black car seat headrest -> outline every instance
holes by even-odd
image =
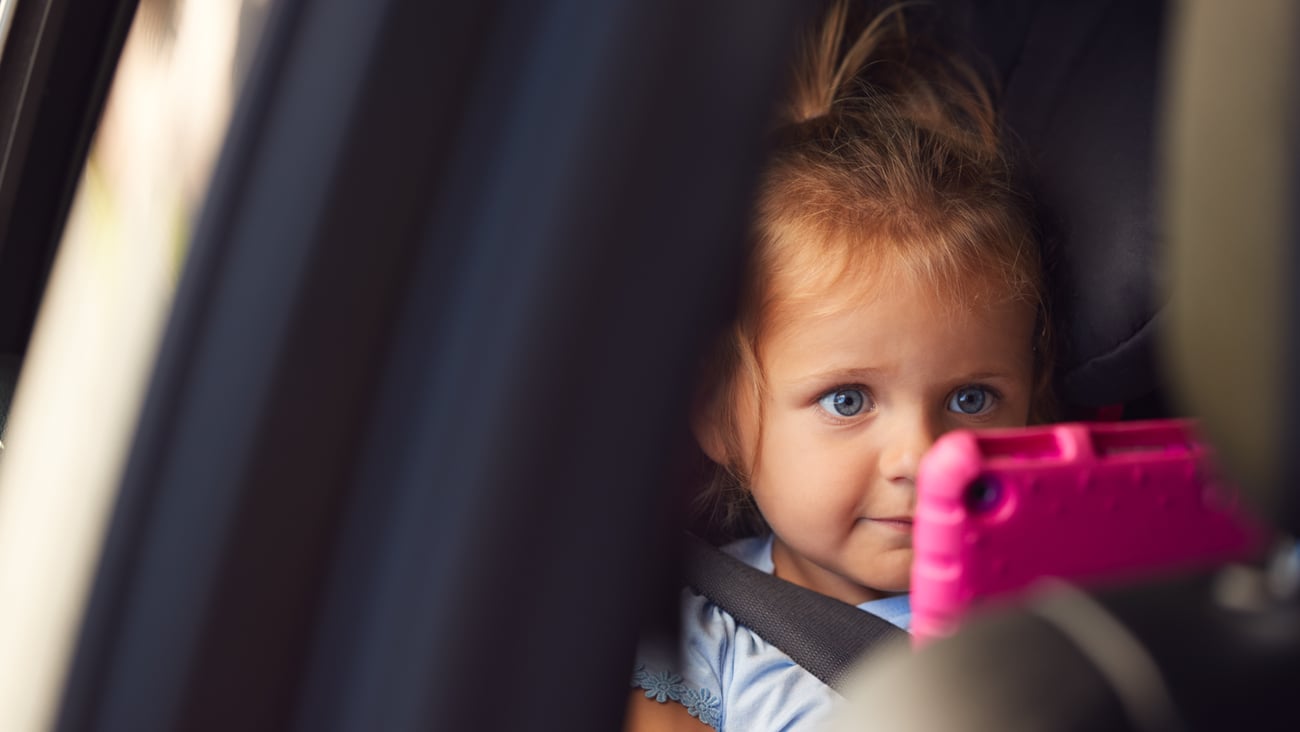
[[[1164,308],[1161,265],[1156,255],[1160,237],[1155,198],[1156,114],[1165,3],[1148,0],[971,0],[966,10],[976,44],[991,62],[1002,88],[1002,105],[1011,150],[1019,155],[1024,181],[1039,211],[1058,343],[1057,380],[1061,397],[1068,406],[1093,407],[1134,401],[1158,392],[1154,341]]]

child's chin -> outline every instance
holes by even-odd
[[[886,582],[875,588],[879,592],[890,595],[903,594],[907,593],[910,588],[910,577],[897,582]]]
[[[911,549],[893,551],[889,554],[905,554],[905,556],[890,557],[892,567],[879,568],[868,577],[863,577],[863,584],[878,591],[893,594],[907,593],[910,588],[912,553]]]
[[[888,595],[903,594],[908,592],[910,587],[910,576],[906,575],[899,577],[891,575],[883,575],[878,574],[870,577],[863,577],[856,580],[859,585],[875,594]]]

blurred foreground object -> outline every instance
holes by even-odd
[[[10,140],[8,177],[21,172],[13,160],[21,152],[29,169],[10,211],[1,203],[0,252],[0,308],[8,320],[0,328],[0,369],[23,367],[0,467],[0,659],[0,729],[10,732],[50,729],[55,715],[158,346],[171,303],[193,216],[202,200],[234,101],[236,49],[251,43],[258,26],[241,24],[241,9],[266,5],[264,0],[216,3],[197,0],[96,1],[29,3],[17,14],[6,65],[19,50],[31,54],[33,68],[51,67],[46,76],[27,76],[34,91],[22,107],[43,106],[32,125],[40,131],[29,140]],[[20,244],[28,248],[45,236],[51,238],[48,285],[38,264],[24,267],[11,256]],[[15,284],[41,303],[27,344]],[[51,149],[62,151],[59,166],[38,155]],[[37,226],[30,214],[49,206],[51,214]],[[13,82],[10,66],[0,66],[0,85]]]
[[[1294,730],[1300,727],[1300,708],[1292,698],[1300,678],[1300,617],[1293,599],[1281,603],[1271,596],[1263,573],[1238,567],[1225,576],[1203,576],[1091,596],[1069,587],[1057,587],[1019,612],[988,615],[968,623],[954,638],[938,641],[913,656],[876,657],[846,689],[852,706],[834,729],[840,732],[861,729],[1011,731],[1023,730],[1172,732],[1176,730]]]
[[[689,387],[702,346],[733,296],[749,195],[796,5],[615,0],[581,3],[276,0],[254,57],[192,239],[125,466],[56,721],[59,731],[275,731],[612,729],[621,717],[649,575],[671,569],[658,558],[672,448],[684,439]],[[555,699],[583,699],[552,715]]]
[[[1296,260],[1297,122],[1297,38],[1300,34],[1300,6],[1286,0],[1269,0],[1238,5],[1196,0],[1181,7],[1175,46],[1171,48],[1166,104],[1164,189],[1174,316],[1164,346],[1168,375],[1174,380],[1173,391],[1197,414],[1248,498],[1292,536],[1300,529],[1296,484],[1300,466],[1291,449],[1297,436],[1295,372],[1298,361],[1296,321],[1300,314]]]

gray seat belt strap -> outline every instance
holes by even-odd
[[[687,583],[797,663],[832,688],[838,688],[848,670],[878,644],[889,641],[906,643],[907,633],[884,619],[846,603],[798,586],[752,567],[694,536],[688,535],[685,550]]]

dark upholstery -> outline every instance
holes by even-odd
[[[1165,3],[1150,0],[973,0],[952,3],[952,14],[967,28],[1002,88],[1002,109],[1026,188],[1035,199],[1043,233],[1059,346],[1057,379],[1063,399],[1068,405],[1093,406],[1147,400],[1157,388],[1154,340],[1162,318],[1162,270],[1158,257],[1159,231],[1154,193],[1156,101]]]

